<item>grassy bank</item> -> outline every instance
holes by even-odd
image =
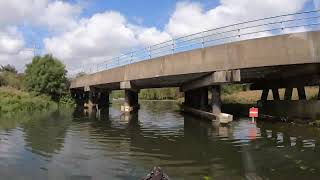
[[[10,87],[0,87],[0,113],[13,113],[27,111],[31,111],[46,110],[48,109],[57,107],[57,104],[51,100],[49,96],[43,95],[39,95],[35,93],[27,92]]]

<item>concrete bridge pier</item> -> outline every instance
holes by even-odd
[[[135,88],[135,86],[129,81],[123,81],[125,82],[120,82],[120,89],[123,89],[125,92],[125,98],[124,105],[121,106],[121,111],[127,113],[134,112],[138,110],[140,106],[139,107],[138,101],[138,97],[139,89]]]
[[[121,111],[124,112],[128,113],[131,112],[135,111],[139,109],[138,98],[138,91],[126,90],[125,91],[125,96],[124,105],[121,106]]]
[[[300,82],[298,84],[284,84],[287,82],[278,82],[273,84],[269,83],[262,83],[257,85],[253,84],[251,90],[263,89],[261,99],[258,103],[261,108],[261,114],[267,117],[272,116],[278,118],[299,119],[316,119],[320,117],[320,112],[319,108],[320,104],[319,98],[320,94],[320,88],[319,93],[315,99],[307,99],[305,88],[305,84],[309,82],[314,82],[314,80],[312,80],[302,82],[286,80],[290,83]],[[280,97],[279,92],[279,88],[285,88],[285,92],[283,97]],[[293,99],[293,90],[296,89],[298,95],[298,99],[296,100]],[[270,89],[272,92],[273,98],[268,98],[269,93]],[[266,87],[269,85],[271,87]]]
[[[212,96],[212,100],[211,105],[212,114],[216,115],[220,115],[221,111],[221,87],[217,85],[218,86],[212,86],[210,87]]]
[[[184,103],[186,106],[194,108],[203,110],[207,110],[208,104],[208,89],[207,87],[204,87],[193,90],[187,91],[185,93],[185,103]]]
[[[75,101],[77,110],[82,111],[83,111],[84,108],[85,98],[84,90],[82,89],[75,89],[71,90],[71,95],[74,100]]]

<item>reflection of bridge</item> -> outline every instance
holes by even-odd
[[[131,111],[138,107],[138,93],[140,89],[149,88],[172,87],[179,87],[185,94],[185,104],[190,111],[207,110],[208,104],[208,91],[212,94],[210,113],[217,116],[221,111],[220,104],[220,85],[228,83],[252,83],[252,89],[263,89],[262,100],[267,100],[268,91],[272,89],[274,101],[280,100],[278,88],[287,88],[283,103],[291,105],[292,88],[297,88],[300,100],[306,100],[304,86],[310,86],[319,85],[320,61],[320,36],[319,25],[320,16],[318,11],[280,16],[242,23],[212,30],[180,38],[115,58],[111,62],[107,62],[101,71],[74,79],[71,83],[71,89],[78,104],[82,106],[86,101],[90,109],[96,105],[100,107],[107,106],[109,91],[121,89],[125,90],[125,103],[121,110],[126,111]],[[301,26],[304,32],[294,33]],[[299,109],[299,102],[295,107]],[[318,105],[316,101],[312,106]]]

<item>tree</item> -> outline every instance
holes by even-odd
[[[50,95],[52,99],[58,101],[60,96],[66,92],[67,88],[67,81],[66,74],[67,72],[63,63],[50,55],[46,55],[42,57],[38,56],[33,58],[32,62],[26,66],[25,77],[25,83],[27,90],[33,91],[41,93]]]
[[[2,65],[0,65],[0,72],[10,72],[16,74],[17,74],[17,70],[16,69],[13,65],[8,64],[4,66]]]

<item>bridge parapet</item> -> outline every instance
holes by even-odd
[[[205,48],[211,46],[219,45],[238,41],[279,35],[297,32],[320,30],[320,10],[315,10],[313,11],[309,11],[276,16],[248,21],[230,25],[221,27],[173,39],[154,45],[123,54],[95,65],[89,66],[79,71],[89,74],[122,66],[159,57],[200,48]]]

